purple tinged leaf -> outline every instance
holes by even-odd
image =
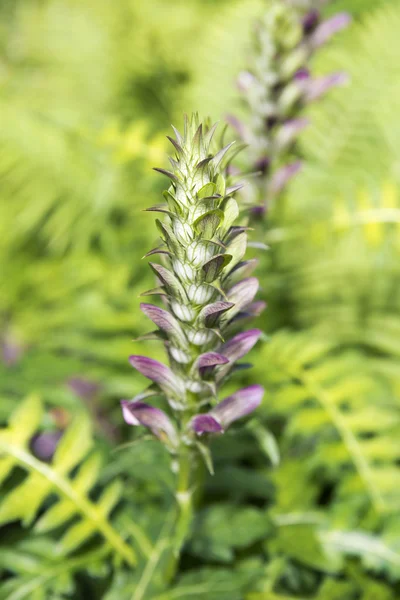
[[[226,188],[226,196],[231,195],[243,188],[245,184],[243,183],[239,183],[237,184]]]
[[[262,333],[260,329],[253,329],[239,333],[220,347],[218,351],[229,359],[230,363],[232,363],[240,359],[250,351],[259,339]]]
[[[201,236],[206,239],[212,239],[217,230],[224,218],[224,213],[219,209],[214,209],[202,215],[194,221],[193,227],[197,233]]]
[[[222,433],[223,429],[219,422],[210,414],[199,414],[192,419],[191,425],[194,431],[198,435],[202,435],[206,433]]]
[[[231,302],[218,301],[207,306],[203,308],[199,314],[198,318],[199,322],[204,324],[207,328],[211,328],[216,326],[218,321],[222,314],[234,306],[235,305]]]
[[[270,186],[273,193],[275,194],[279,193],[294,176],[299,172],[302,167],[302,161],[296,161],[296,162],[286,165],[274,173]]]
[[[235,306],[227,313],[223,317],[224,320],[232,318],[236,314],[252,302],[258,290],[259,286],[258,278],[251,277],[241,281],[233,286],[227,293],[227,298],[229,302],[233,302]]]
[[[179,155],[183,154],[183,150],[181,146],[175,139],[170,136],[166,136],[167,138],[172,144],[177,151]]]
[[[196,170],[202,169],[204,167],[211,161],[213,157],[207,157],[199,162],[196,166]]]
[[[168,209],[168,205],[166,204],[158,204],[160,205],[155,205],[151,207],[144,209],[144,212],[157,212],[169,215],[170,216],[175,217],[176,215]]]
[[[171,257],[171,252],[167,250],[162,246],[161,247],[155,248],[146,253],[142,258],[144,258],[143,259],[153,255],[160,254],[170,255]]]
[[[311,102],[317,100],[332,88],[339,86],[343,86],[349,82],[349,77],[346,73],[342,72],[338,72],[325,76],[313,79],[308,82],[305,87],[305,96],[307,101]]]
[[[174,374],[169,367],[153,359],[147,357],[136,355],[131,355],[129,359],[130,364],[143,375],[160,386],[161,389],[167,393],[171,393],[175,395],[182,395],[184,388],[180,380]]]
[[[139,295],[142,297],[146,296],[155,295],[166,296],[167,294],[165,290],[161,287],[156,287],[158,288],[153,288],[144,292],[143,292]]]
[[[167,269],[161,265],[154,263],[148,263],[158,277],[163,285],[164,285],[168,293],[179,298],[181,300],[186,300],[186,295],[184,289],[179,281],[172,272]]]
[[[162,330],[184,343],[186,340],[182,329],[175,317],[168,312],[168,311],[151,304],[141,303],[140,307],[143,313],[149,318]]]
[[[172,125],[171,126],[174,132],[177,139],[177,141],[181,147],[184,143],[184,140],[179,131]]]
[[[351,17],[347,12],[343,12],[335,15],[331,18],[321,23],[315,30],[310,39],[311,44],[314,49],[318,48],[325,44],[330,38],[338,32],[346,28],[351,22]]]
[[[167,341],[167,337],[165,333],[159,330],[155,330],[139,336],[133,339],[134,342],[149,341]]]
[[[180,250],[180,244],[176,239],[174,234],[170,226],[166,223],[164,223],[158,219],[156,219],[156,225],[158,230],[159,230],[162,241],[167,245],[168,249],[175,254],[179,254]]]
[[[218,122],[216,122],[216,123],[212,125],[205,135],[204,138],[204,142],[207,149],[212,140],[216,130],[218,126]]]
[[[155,168],[152,170],[154,170],[166,176],[170,179],[175,182],[179,182],[179,180],[177,176],[173,173],[169,171],[162,168]]]
[[[215,418],[222,426],[225,429],[233,422],[253,412],[261,403],[264,392],[264,388],[259,385],[252,385],[242,389],[230,396],[226,398],[208,413]]]
[[[124,419],[127,424],[135,426],[141,425],[150,429],[154,435],[155,435],[161,439],[165,433],[172,445],[177,445],[177,434],[174,426],[165,412],[141,401],[134,401],[122,400],[121,405]]]
[[[203,137],[203,125],[204,124],[200,123],[193,137],[192,144],[193,147],[198,147],[196,148],[200,149],[200,145]]]
[[[259,260],[257,258],[253,258],[239,263],[230,271],[228,279],[230,283],[235,283],[240,281],[244,278],[248,278],[257,266],[259,264]]]
[[[234,141],[228,144],[223,148],[213,157],[212,161],[215,168],[217,168],[229,150],[235,143]]]
[[[231,254],[220,254],[215,256],[203,265],[202,269],[204,273],[206,283],[210,283],[217,279],[224,268],[226,266],[231,262],[232,258]]]

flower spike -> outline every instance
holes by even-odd
[[[235,131],[248,146],[249,168],[258,175],[246,190],[245,198],[250,207],[253,219],[258,220],[266,215],[268,206],[280,196],[289,182],[301,168],[296,142],[299,134],[309,124],[302,114],[307,104],[320,98],[332,88],[347,83],[347,77],[341,72],[318,78],[311,77],[310,65],[313,55],[335,35],[350,24],[351,16],[343,11],[324,21],[320,13],[321,0],[271,0],[263,17],[256,27],[253,59],[250,68],[239,75],[238,86],[249,112],[249,122],[243,123],[231,114],[226,118]]]
[[[164,194],[167,204],[153,208],[162,215],[162,221],[156,221],[163,244],[157,247],[157,251],[161,249],[160,262],[149,263],[158,281],[158,287],[147,293],[160,294],[163,300],[163,307],[145,302],[141,303],[141,310],[158,328],[157,338],[164,342],[169,361],[168,366],[146,356],[132,355],[129,360],[132,366],[151,381],[151,393],[165,398],[169,405],[171,416],[143,401],[144,394],[131,401],[122,401],[123,416],[128,424],[145,426],[155,435],[164,441],[170,451],[179,453],[182,447],[188,447],[197,452],[200,445],[196,434],[203,432],[222,432],[231,422],[253,410],[261,399],[260,385],[248,388],[226,399],[209,412],[200,413],[215,404],[219,389],[237,361],[250,351],[261,335],[261,330],[253,329],[232,335],[232,326],[237,333],[239,323],[259,314],[264,305],[254,301],[259,285],[257,278],[248,276],[257,264],[256,260],[245,261],[249,229],[237,223],[239,208],[234,196],[241,186],[228,180],[227,167],[235,150],[230,143],[222,148],[216,146],[215,126],[201,124],[196,115],[186,120],[183,135],[174,129],[176,138],[169,138],[176,153],[170,161],[172,170],[155,169],[170,179],[170,186]]]

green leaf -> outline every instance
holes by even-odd
[[[202,237],[206,239],[212,239],[224,218],[224,213],[219,209],[214,209],[202,215],[198,218],[194,222],[193,226],[197,234]]]
[[[0,430],[0,452],[5,458],[9,457],[13,460],[9,464],[9,473],[17,465],[28,473],[25,479],[16,484],[0,501],[0,523],[6,523],[20,518],[27,525],[34,520],[39,510],[50,497],[56,496],[56,501],[50,509],[50,514],[47,521],[45,509],[41,519],[47,529],[53,524],[64,525],[74,516],[79,517],[79,521],[65,534],[64,539],[75,541],[66,545],[67,549],[75,548],[94,534],[99,534],[106,543],[109,549],[127,563],[133,565],[136,561],[135,554],[111,523],[109,513],[122,494],[122,489],[118,481],[105,490],[96,504],[88,497],[89,486],[82,484],[82,476],[89,467],[95,468],[96,464],[92,458],[87,459],[86,455],[93,445],[91,434],[91,426],[88,416],[84,413],[78,416],[65,433],[56,451],[51,465],[42,462],[32,455],[21,435],[19,427],[25,427],[25,423],[17,421],[14,416],[11,420],[13,427]],[[70,474],[79,463],[83,465],[75,476]],[[67,510],[62,516],[57,504],[62,503]],[[86,460],[90,461],[88,465],[84,465]]]
[[[270,519],[264,511],[251,507],[238,507],[228,504],[220,504],[205,509],[197,518],[190,547],[193,553],[205,558],[229,562],[234,559],[234,550],[244,548],[261,539],[265,539],[270,534],[272,527]]]

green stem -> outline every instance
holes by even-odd
[[[194,470],[194,464],[195,458],[191,449],[182,443],[177,461],[178,465],[177,478],[177,486],[175,496],[178,510],[174,526],[172,541],[170,547],[171,554],[167,562],[167,578],[170,582],[174,577],[177,570],[182,549],[187,539],[191,526],[193,514],[193,487],[192,482]]]
[[[178,512],[172,549],[175,563],[179,560],[180,554],[189,532],[191,524],[193,511],[193,489],[192,482],[194,457],[190,449],[182,444],[178,460],[178,480],[176,494],[176,500],[178,507]]]

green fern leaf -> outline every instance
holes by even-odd
[[[103,491],[96,502],[89,497],[89,491],[95,481],[94,473],[90,475],[88,481],[84,481],[85,475],[93,466],[98,468],[98,456],[87,456],[93,445],[90,421],[85,413],[79,414],[63,437],[49,466],[30,453],[29,443],[42,411],[39,399],[32,397],[22,403],[10,421],[9,427],[0,431],[0,463],[4,477],[12,472],[13,468],[17,466],[28,472],[26,478],[5,495],[0,503],[0,524],[20,519],[24,525],[30,525],[41,510],[42,514],[37,522],[37,530],[48,530],[56,526],[67,526],[71,518],[75,519],[56,545],[56,554],[67,555],[76,549],[95,534],[100,534],[117,557],[131,565],[135,564],[136,558],[134,553],[110,522],[109,515],[120,499],[122,494],[121,483],[117,480]],[[26,428],[26,421],[37,419],[34,427]],[[57,498],[50,507],[47,506],[54,494]],[[22,415],[21,421],[17,416]],[[73,471],[78,468],[77,474]]]

